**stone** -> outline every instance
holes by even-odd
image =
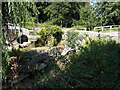
[[[9,47],[7,48],[11,50],[13,48],[11,46],[7,46]]]
[[[39,50],[37,50],[37,53],[42,52]]]
[[[24,45],[26,47],[30,45],[32,43],[29,41],[27,42],[23,42],[23,44],[18,44],[23,47]]]
[[[68,54],[70,53],[68,52],[75,51],[74,49],[69,49],[67,50],[62,50],[64,51],[60,54],[63,56],[67,55]]]
[[[47,65],[43,63],[42,62],[38,68],[38,70],[40,70],[46,67]]]

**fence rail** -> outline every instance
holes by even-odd
[[[111,30],[116,28],[120,28],[120,25],[108,25],[110,26],[106,26],[94,27],[94,31],[97,30],[102,30],[102,31],[107,28]]]

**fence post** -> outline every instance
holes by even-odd
[[[110,31],[112,28],[112,26],[110,26]]]
[[[103,32],[103,28],[102,26],[102,30]]]
[[[95,32],[95,28],[94,26],[94,30]]]

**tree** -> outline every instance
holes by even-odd
[[[51,4],[49,3],[51,2],[38,2],[36,3],[35,3],[38,11],[39,11],[38,17],[38,21],[39,23],[43,23],[43,22],[47,21],[48,17],[47,14],[44,13],[44,9]]]
[[[83,4],[84,6],[84,2],[56,2],[52,3],[48,6],[45,8],[45,13],[47,13],[48,17],[49,15],[50,21],[54,24],[56,24],[60,26],[62,23],[63,26],[70,27],[75,24],[75,21],[77,21],[81,18],[78,17],[80,17],[79,10],[80,9]]]
[[[88,29],[90,29],[94,27],[94,24],[93,24],[95,17],[94,7],[91,5],[89,4],[91,3],[85,3],[85,7],[84,5],[80,10],[80,16],[79,25],[81,25],[87,28]]]
[[[120,23],[120,12],[119,14],[120,11],[119,6],[120,8],[120,3],[118,2],[103,2],[99,3],[96,3],[96,7],[95,5],[96,10],[95,10],[97,18],[96,16],[96,23],[95,21],[96,25],[96,26],[105,25],[119,25]]]

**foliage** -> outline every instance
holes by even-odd
[[[87,87],[91,87],[95,88],[100,87],[114,87],[115,84],[118,83],[118,74],[120,73],[118,67],[119,60],[118,55],[118,50],[120,46],[120,45],[115,42],[116,41],[109,40],[107,41],[103,39],[99,40],[94,40],[86,46],[80,51],[75,55],[73,56],[71,56],[71,63],[72,63],[69,68],[68,73],[69,71],[71,75],[76,77],[73,77],[77,80],[79,80],[83,79],[84,80],[80,82],[83,84]]]
[[[9,61],[8,60],[10,56],[8,52],[7,47],[5,44],[5,39],[3,38],[5,38],[3,34],[3,32],[2,32],[0,41],[2,48],[1,47],[2,51],[2,80],[6,81],[6,75],[7,69],[9,65]]]
[[[51,46],[56,46],[60,41],[62,37],[62,33],[63,35],[62,30],[59,26],[54,25],[56,26],[50,25],[52,26],[46,26],[45,28],[38,31],[37,34],[41,36],[39,40],[42,42],[42,45],[48,44],[48,40],[49,41],[53,42],[53,45]],[[52,40],[53,41],[50,40],[51,38]]]
[[[25,28],[28,29],[33,29],[38,25],[34,22],[21,22],[20,25]]]
[[[52,26],[50,27],[51,33],[55,39],[54,40],[54,44],[55,46],[61,41],[63,32],[62,33],[62,29],[60,27],[55,25],[56,26]]]
[[[95,26],[97,26],[104,25],[102,26],[107,25],[119,25],[120,23],[119,19],[120,21],[120,13],[119,15],[120,9],[119,11],[120,3],[118,2],[102,2],[100,3],[96,3],[95,6],[96,9],[95,10],[96,15],[95,22]]]
[[[13,48],[11,36],[9,36],[9,32],[7,23],[12,23],[16,28],[17,24],[19,24],[21,28],[22,26],[21,22],[36,22],[37,20],[38,19],[34,17],[37,17],[38,12],[39,13],[36,8],[35,3],[17,2],[3,2],[2,5],[2,27],[5,27],[2,30],[1,45],[2,43],[2,66],[3,64],[2,71],[2,79],[5,80],[6,76],[6,72],[8,65],[9,67],[9,63],[8,61],[9,55],[7,47],[5,41],[6,43],[6,39],[8,38],[8,43],[9,41],[12,47]],[[9,31],[17,32],[16,29],[15,30],[11,30]],[[11,52],[16,52],[16,50],[15,50]],[[14,34],[17,36],[17,33]],[[8,37],[5,37],[5,35],[8,36]],[[7,29],[4,29],[5,28]]]
[[[51,20],[53,24],[56,24],[60,26],[62,25],[63,27],[67,26],[65,27],[70,27],[75,24],[77,23],[75,21],[79,20],[79,15],[80,17],[79,10],[81,6],[84,6],[84,2],[55,2],[53,3],[52,3],[48,6],[45,8],[45,13],[49,16],[50,20],[50,22]]]
[[[9,55],[8,51],[6,51],[6,47],[4,46],[2,49],[3,53],[2,51],[2,80],[6,81],[6,77],[7,69],[9,65],[9,61],[8,60],[10,56]]]
[[[115,25],[113,24],[119,25],[119,20],[120,20],[119,16],[120,16],[119,12],[119,8],[120,4],[119,2],[107,2],[93,3],[91,4],[87,2],[39,2],[35,3],[24,3],[25,7],[29,8],[27,13],[27,9],[24,10],[23,9],[23,8],[18,5],[21,10],[21,11],[20,12],[22,11],[26,11],[27,14],[27,16],[30,11],[30,15],[28,15],[34,17],[31,20],[34,22],[38,21],[40,23],[48,22],[49,23],[52,25],[56,25],[64,27],[69,27],[74,26],[81,25],[87,28],[88,29],[93,29],[94,26],[109,25]],[[30,20],[24,19],[26,20],[22,20],[22,21],[27,22]],[[35,11],[37,15],[36,17],[33,12],[34,11]],[[22,4],[20,3],[20,5],[24,5]],[[34,8],[34,9],[32,8],[33,6]],[[31,5],[30,7],[28,6]],[[16,7],[15,9],[17,10]],[[24,14],[25,12],[23,12]],[[28,5],[25,5],[26,4]]]
[[[78,42],[83,40],[83,36],[78,34],[80,33],[78,32],[72,31],[68,31],[67,33],[67,37],[68,36],[66,40],[66,44],[68,47],[75,48],[79,46],[80,46],[80,42],[79,44]]]
[[[69,55],[69,58],[65,59],[64,57],[64,62],[65,60],[68,62],[67,64],[63,63],[67,66],[66,67],[64,70],[60,70],[60,69],[56,63],[57,62],[52,62],[48,65],[51,65],[45,69],[44,72],[38,74],[35,78],[38,78],[34,80],[38,81],[34,85],[34,87],[42,87],[47,88],[45,87],[54,88],[76,88],[80,87],[91,88],[112,88],[116,86],[116,84],[120,83],[118,79],[119,79],[120,70],[118,67],[119,62],[118,51],[120,48],[120,44],[118,44],[114,41],[110,40],[105,40],[101,38],[101,39],[94,40],[87,44],[83,46],[83,48],[75,54],[73,54]]]
[[[87,28],[88,30],[90,28],[91,30],[94,26],[94,20],[96,16],[95,13],[97,12],[94,12],[94,7],[88,3],[87,4],[86,2],[84,7],[81,7],[80,12],[80,20],[78,21],[78,25],[81,25]]]
[[[47,40],[50,36],[51,35],[51,31],[47,28],[43,28],[45,29],[42,29],[38,32],[36,33],[42,37],[39,38],[39,42],[40,40],[43,46],[46,44],[47,44]]]
[[[49,18],[47,15],[47,14],[44,13],[44,9],[49,6],[51,2],[39,2],[35,3],[38,11],[40,12],[38,15],[38,21],[39,23],[43,23],[47,21]]]
[[[88,4],[90,3],[78,2],[66,2],[64,3],[60,2],[50,3],[42,2],[38,3],[28,2],[3,2],[2,5],[2,26],[7,28],[6,30],[2,29],[1,46],[2,44],[2,79],[5,80],[6,78],[6,72],[9,65],[9,61],[8,60],[10,56],[7,47],[5,43],[6,37],[4,36],[5,34],[9,36],[9,32],[7,32],[8,28],[7,23],[12,23],[15,27],[18,23],[21,27],[29,28],[27,29],[32,29],[32,27],[36,27],[42,24],[37,24],[38,19],[40,23],[42,23],[47,20],[47,24],[42,25],[46,28],[41,29],[39,33],[37,34],[41,35],[40,42],[42,42],[42,45],[48,44],[49,39],[53,39],[51,46],[57,45],[60,41],[62,36],[62,31],[60,27],[56,26],[51,26],[51,24],[56,24],[60,26],[62,25],[65,27],[69,27],[79,25],[89,28],[93,28],[95,26],[105,25],[116,24],[120,24],[120,16],[119,11],[120,3],[116,2],[111,3],[105,2],[100,3],[96,3],[95,2],[94,7]],[[120,74],[118,66],[119,61],[117,51],[119,48],[119,44],[117,44],[113,41],[98,40],[98,41],[94,40],[90,42],[92,43],[86,43],[83,48],[82,46],[79,52],[74,55],[71,56],[71,61],[68,65],[68,68],[62,72],[55,78],[52,78],[49,84],[53,86],[52,87],[56,86],[65,87],[80,87],[78,86],[87,87],[114,87],[115,83],[120,83],[116,80],[119,79],[118,74]],[[78,37],[80,35],[76,32],[68,32],[67,45],[71,47],[72,48],[76,48],[74,47],[79,46],[76,41],[82,41],[83,37],[83,36]],[[22,55],[20,51],[15,51],[17,50],[12,49],[11,54],[12,52],[11,56],[15,56],[19,57]],[[57,81],[62,81],[58,83],[54,82],[53,83],[54,79]],[[44,85],[48,85],[45,82]],[[64,60],[64,58],[61,59]],[[90,7],[87,6],[89,5]]]

